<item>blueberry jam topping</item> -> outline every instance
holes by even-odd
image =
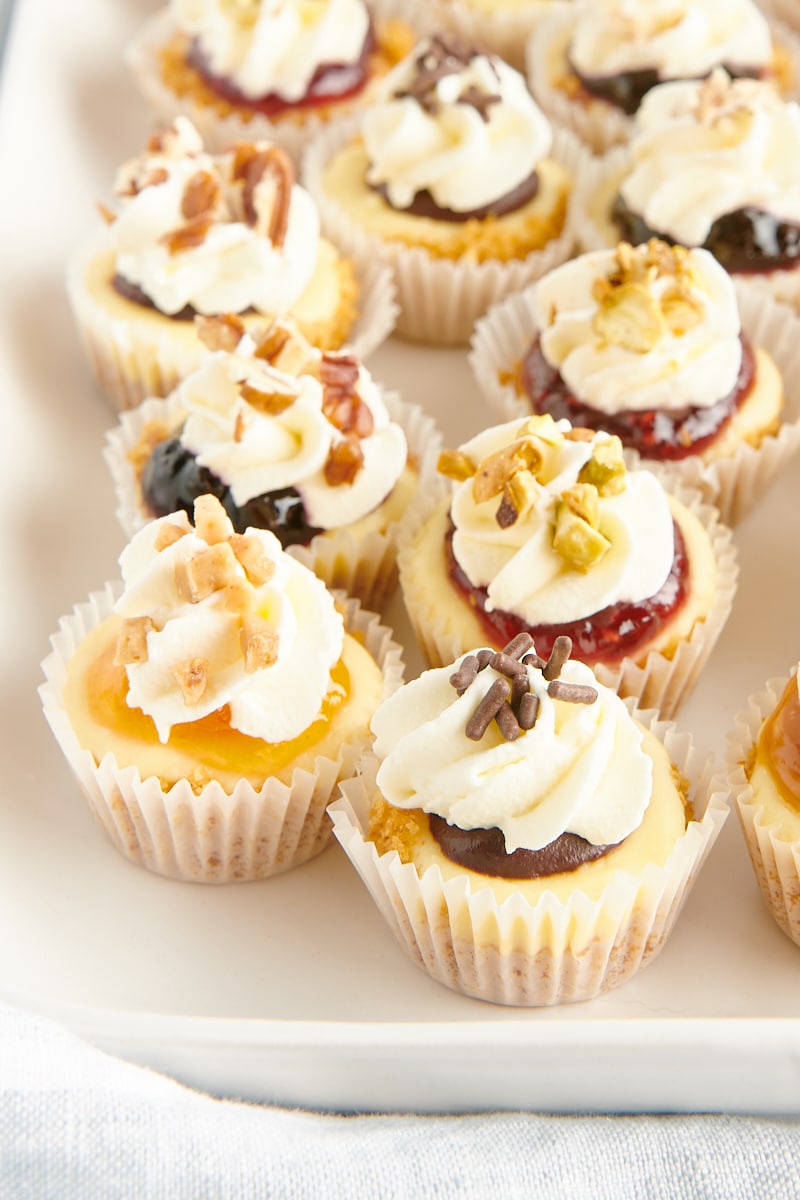
[[[486,612],[487,588],[473,586],[455,559],[452,548],[452,523],[445,538],[446,568],[452,584],[474,611],[485,631],[489,645],[502,646],[523,631],[531,634],[539,656],[548,656],[558,635],[567,635],[572,641],[573,657],[590,665],[618,663],[624,656],[637,657],[640,647],[656,636],[665,623],[673,618],[687,600],[689,581],[689,566],[683,537],[678,526],[674,524],[674,555],[670,573],[659,591],[651,597],[637,602],[613,604],[585,618],[556,625],[529,625],[515,614],[496,609]]]
[[[533,412],[538,415],[550,414],[556,420],[566,418],[575,426],[585,426],[617,435],[625,446],[633,448],[643,457],[664,460],[676,460],[701,452],[719,436],[752,389],[755,373],[753,352],[748,340],[742,335],[742,357],[738,378],[731,392],[709,407],[689,406],[669,412],[658,410],[624,411],[609,416],[582,402],[572,394],[557,368],[550,365],[542,353],[538,337],[533,341],[521,363],[521,385]]]
[[[656,68],[643,68],[611,75],[592,75],[582,73],[569,61],[570,69],[586,92],[620,109],[629,116],[635,115],[646,94],[654,87],[667,81]],[[763,78],[764,73],[760,68],[742,66],[736,67],[724,66],[730,78]]]
[[[751,207],[746,207],[719,217],[712,225],[702,247],[712,253],[725,269],[732,273],[763,273],[778,269],[790,269],[797,266],[800,259],[800,226],[789,222],[783,222],[769,214]],[[611,215],[623,239],[634,245],[639,245],[655,237],[674,245],[676,240],[668,234],[650,229],[642,218],[630,209],[619,194],[613,203]]]
[[[319,530],[308,523],[302,498],[294,488],[285,488],[253,498],[240,506],[236,505],[226,484],[205,467],[198,464],[194,455],[183,445],[177,436],[157,444],[145,465],[141,480],[141,488],[146,505],[153,516],[160,517],[182,509],[192,518],[194,501],[200,495],[210,493],[219,499],[229,516],[236,532],[243,533],[248,526],[268,530],[277,536],[284,548],[296,544],[307,544]]]

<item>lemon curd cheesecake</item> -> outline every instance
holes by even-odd
[[[122,588],[99,593],[64,622],[44,667],[48,682],[42,689],[45,713],[97,817],[120,851],[139,864],[175,878],[214,882],[265,877],[301,863],[324,848],[330,838],[324,810],[337,780],[353,769],[354,756],[367,743],[369,718],[386,689],[398,683],[399,656],[386,630],[352,601],[339,606],[320,580],[282,550],[273,534],[252,529],[237,535],[216,497],[203,495],[195,502],[194,525],[182,511],[148,523],[121,554]]]

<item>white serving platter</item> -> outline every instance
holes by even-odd
[[[461,997],[431,982],[396,947],[337,845],[295,873],[258,884],[203,888],[157,878],[126,862],[108,844],[85,808],[39,710],[40,664],[60,615],[115,573],[122,538],[114,517],[113,491],[100,456],[104,431],[115,421],[89,380],[63,291],[63,265],[74,242],[94,226],[96,200],[106,198],[116,165],[142,144],[150,124],[122,64],[122,46],[155,4],[137,0],[84,0],[80,6],[20,0],[6,62],[0,104],[0,260],[3,272],[0,326],[0,564],[0,696],[3,756],[0,789],[0,999],[55,1017],[96,1045],[215,1093],[320,1109],[457,1112],[483,1110],[800,1112],[800,953],[776,928],[761,903],[735,820],[731,816],[662,955],[626,987],[588,1004],[538,1011],[506,1009]],[[678,720],[709,753],[720,754],[734,714],[766,677],[785,672],[800,653],[797,619],[800,576],[800,478],[790,470],[736,534],[743,576],[734,611],[701,683]],[[435,413],[449,445],[479,429],[486,419],[463,352],[415,348],[398,342],[383,347],[370,363],[377,377]],[[409,638],[400,603],[389,610],[401,638]],[[420,670],[419,656],[409,644],[409,673]]]

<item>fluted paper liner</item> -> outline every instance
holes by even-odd
[[[552,4],[550,11],[538,20],[526,41],[524,54],[527,83],[538,104],[555,125],[568,129],[585,143],[593,153],[602,155],[615,146],[627,146],[636,130],[635,120],[616,105],[587,94],[579,98],[572,97],[558,82],[568,69],[566,57],[577,19],[573,4]],[[792,76],[791,97],[796,97],[800,76],[800,41],[785,25],[770,18],[773,40],[779,54],[783,52],[791,61]]]
[[[517,894],[500,904],[488,887],[472,891],[466,877],[444,881],[438,866],[429,867],[421,877],[413,864],[403,864],[395,851],[380,854],[367,836],[369,805],[375,790],[376,757],[370,754],[362,763],[360,773],[340,787],[341,796],[329,808],[335,836],[360,875],[391,930],[411,959],[439,982],[470,996],[502,1004],[539,1006],[587,1000],[624,983],[659,952],[672,929],[694,881],[729,812],[724,793],[711,790],[711,771],[707,756],[694,749],[690,736],[627,703],[634,716],[664,742],[671,761],[689,782],[694,815],[663,867],[649,865],[639,877],[618,870],[596,902],[579,891],[567,902],[546,891],[535,905]]]
[[[783,840],[765,819],[763,806],[758,802],[745,771],[745,764],[749,762],[762,724],[774,710],[789,680],[787,676],[770,679],[762,690],[749,697],[746,707],[736,716],[734,730],[729,736],[725,763],[728,788],[736,810],[756,877],[765,903],[780,928],[796,945],[800,946],[800,840]]]
[[[397,583],[396,549],[398,524],[394,523],[383,531],[371,531],[357,538],[346,528],[329,530],[314,537],[308,546],[289,546],[287,551],[306,565],[331,588],[340,589],[355,597],[367,608],[379,608]],[[143,504],[140,484],[129,456],[139,441],[146,426],[152,422],[162,422],[170,429],[178,428],[185,416],[177,394],[172,393],[166,399],[150,398],[137,408],[122,414],[119,424],[107,433],[104,457],[111,474],[117,498],[116,515],[128,539],[151,519]],[[390,417],[405,430],[410,461],[417,475],[417,491],[426,491],[435,475],[441,439],[433,419],[418,406],[405,403],[396,392],[382,392]]]
[[[434,5],[440,27],[453,32],[466,44],[496,54],[522,73],[525,69],[525,47],[531,32],[553,7],[557,0],[529,0],[521,7],[504,9],[501,5],[493,5],[490,12],[470,5],[462,0],[438,0],[438,4]]]
[[[220,883],[263,879],[299,865],[321,852],[330,842],[331,828],[325,812],[338,782],[352,774],[369,741],[368,735],[341,746],[335,759],[317,756],[312,771],[295,769],[290,786],[271,778],[258,790],[242,779],[229,795],[215,780],[196,793],[185,779],[165,791],[156,777],[142,779],[136,767],[120,767],[110,752],[98,764],[90,752],[81,747],[62,703],[68,661],[88,632],[112,613],[119,585],[108,584],[61,620],[59,632],[51,639],[52,651],[42,664],[47,681],[39,689],[45,715],[95,817],[118,851],[144,868],[181,881]],[[402,651],[377,615],[363,610],[356,600],[338,597],[347,630],[360,638],[383,672],[383,696],[391,695],[403,681]]]
[[[737,553],[731,530],[720,522],[717,509],[705,503],[697,491],[675,482],[669,491],[699,519],[709,537],[717,571],[714,599],[705,618],[696,622],[688,638],[680,642],[671,657],[653,649],[640,662],[628,657],[611,666],[600,664],[592,667],[599,681],[625,698],[634,698],[640,707],[658,709],[664,719],[673,717],[694,686],[730,613],[738,581]],[[408,511],[398,532],[398,561],[401,590],[411,625],[424,657],[431,666],[446,666],[469,649],[452,628],[447,613],[437,607],[426,585],[414,569],[416,553],[414,541],[419,531],[450,491],[450,482],[439,476],[426,495],[420,497]],[[463,603],[454,591],[453,606]]]
[[[137,86],[160,123],[169,124],[179,115],[186,115],[199,131],[207,148],[215,152],[227,150],[238,141],[270,140],[280,145],[298,166],[307,142],[328,123],[342,120],[372,103],[380,76],[370,81],[360,95],[326,107],[324,113],[313,107],[273,119],[258,111],[245,115],[233,110],[222,116],[213,105],[202,104],[189,95],[180,96],[164,83],[160,63],[160,53],[177,32],[177,25],[167,8],[154,14],[145,22],[127,48],[125,58]],[[379,25],[391,18],[398,19],[421,35],[433,30],[433,16],[429,5],[420,0],[403,0],[402,6],[395,0],[370,0],[370,7]]]
[[[102,227],[75,252],[68,267],[67,288],[73,312],[91,368],[103,393],[114,409],[121,411],[136,407],[148,397],[165,397],[188,374],[199,365],[208,352],[198,337],[187,339],[173,336],[172,324],[165,321],[163,327],[149,322],[142,329],[109,311],[87,286],[87,272],[91,263],[108,249],[108,234]],[[396,291],[390,270],[374,261],[355,265],[358,286],[357,319],[343,348],[365,360],[393,331],[397,315]],[[272,323],[271,316],[264,316],[264,328]],[[185,330],[186,322],[177,323]]]
[[[578,180],[578,191],[573,212],[573,222],[578,252],[616,246],[620,240],[619,230],[611,217],[611,207],[630,166],[630,155],[627,147],[615,146],[601,157],[593,157],[587,153]],[[761,273],[738,273],[733,275],[739,291],[750,290],[757,296],[769,294],[775,299],[800,311],[800,259],[794,268],[768,270]]]
[[[722,521],[729,525],[737,523],[759,502],[784,467],[800,450],[800,318],[788,307],[735,281],[741,322],[752,346],[764,348],[776,363],[783,380],[785,402],[779,431],[765,436],[757,446],[742,441],[735,453],[705,465],[698,455],[663,463],[649,457],[641,462],[656,473],[669,488],[673,479],[697,489],[704,499],[718,507]],[[525,354],[538,329],[535,317],[533,286],[495,306],[477,323],[471,344],[470,363],[484,398],[502,421],[530,415],[530,406],[508,379]]]
[[[303,181],[317,203],[325,233],[356,264],[380,260],[392,269],[397,287],[400,310],[397,321],[397,333],[412,341],[442,345],[467,344],[476,319],[501,298],[537,279],[567,259],[573,250],[573,203],[580,189],[579,179],[590,156],[567,131],[554,131],[553,145],[548,156],[566,167],[574,180],[561,235],[524,258],[478,262],[433,257],[422,248],[412,248],[402,243],[384,240],[356,225],[344,207],[325,193],[322,176],[332,157],[359,133],[357,120],[323,130],[310,144],[303,159]]]

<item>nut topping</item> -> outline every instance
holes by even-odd
[[[194,321],[195,330],[200,341],[208,349],[212,351],[225,351],[231,353],[235,351],[246,331],[245,323],[237,314],[228,313],[215,316],[208,316],[196,315]]]
[[[174,674],[180,688],[185,704],[190,707],[199,703],[207,688],[209,663],[206,658],[198,656],[190,659],[185,663],[175,668]]]
[[[148,656],[147,641],[147,634],[156,627],[149,616],[143,616],[124,619],[117,639],[114,658],[114,664],[120,666],[147,661]]]

